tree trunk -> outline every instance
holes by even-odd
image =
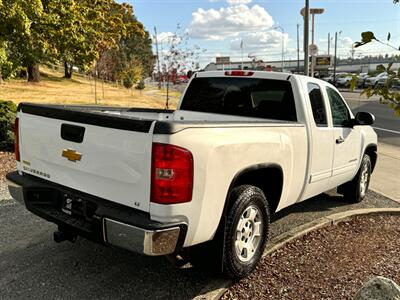
[[[70,65],[69,74],[70,75],[69,79],[73,78],[72,77],[73,71],[73,65]]]
[[[20,73],[19,74],[19,78],[27,79],[27,71],[25,69],[21,69]]]
[[[38,82],[40,81],[40,77],[39,66],[40,65],[36,64],[27,67],[28,73],[28,82]]]
[[[69,79],[73,78],[72,77],[72,65],[69,65],[65,60],[64,62],[64,78]]]

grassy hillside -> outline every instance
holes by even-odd
[[[28,83],[24,80],[20,79],[14,79],[6,82],[0,86],[0,100],[10,100],[16,103],[25,102],[43,103],[64,104],[95,104],[95,90],[94,81],[75,73],[72,80],[62,78],[63,74],[61,72],[44,67],[41,67],[42,79],[41,83]],[[165,92],[152,86],[148,86],[141,92],[134,89],[132,91],[120,86],[113,84],[97,82],[97,104],[102,105],[137,107],[142,107],[165,108]],[[179,99],[180,93],[176,91],[171,91],[170,108],[175,107]]]

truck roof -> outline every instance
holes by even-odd
[[[308,76],[283,72],[258,71],[250,70],[227,70],[225,71],[204,71],[198,72],[193,75],[193,78],[200,77],[236,77],[251,78],[264,79],[285,80],[289,80],[289,78],[295,77],[302,81],[306,80],[311,81],[309,80],[321,82],[325,86],[329,86],[334,89],[336,89],[334,86],[327,82],[317,78],[312,78]]]
[[[193,76],[200,77],[219,77],[232,76],[236,77],[259,78],[272,79],[283,80],[288,80],[289,77],[294,76],[301,76],[303,75],[291,74],[293,73],[277,72],[262,71],[244,70],[227,70],[225,71],[206,71],[198,72]]]

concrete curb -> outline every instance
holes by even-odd
[[[369,187],[369,191],[370,190],[387,198],[396,202],[399,202],[400,204],[400,199],[398,199],[395,197],[389,195],[384,192],[383,192],[379,190],[375,188],[377,187],[373,188]]]
[[[269,242],[263,254],[263,257],[270,254],[286,245],[288,243],[303,236],[312,231],[323,228],[328,226],[332,226],[349,219],[352,217],[361,215],[384,214],[400,214],[400,208],[369,208],[365,209],[360,209],[347,211],[334,214],[321,218],[295,228],[276,237]],[[220,299],[230,286],[232,284],[232,280],[222,279],[218,279],[213,281],[200,291],[199,295],[193,298],[195,300],[215,300]]]

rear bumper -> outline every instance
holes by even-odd
[[[173,223],[169,224],[156,222],[151,220],[149,214],[90,195],[29,175],[19,175],[16,171],[6,175],[10,194],[15,200],[26,206],[29,211],[45,219],[58,225],[60,229],[98,242],[115,246],[139,253],[154,256],[171,254],[181,249],[187,230],[187,224],[181,223]],[[84,202],[84,215],[74,216],[62,211],[62,195],[70,194]]]

